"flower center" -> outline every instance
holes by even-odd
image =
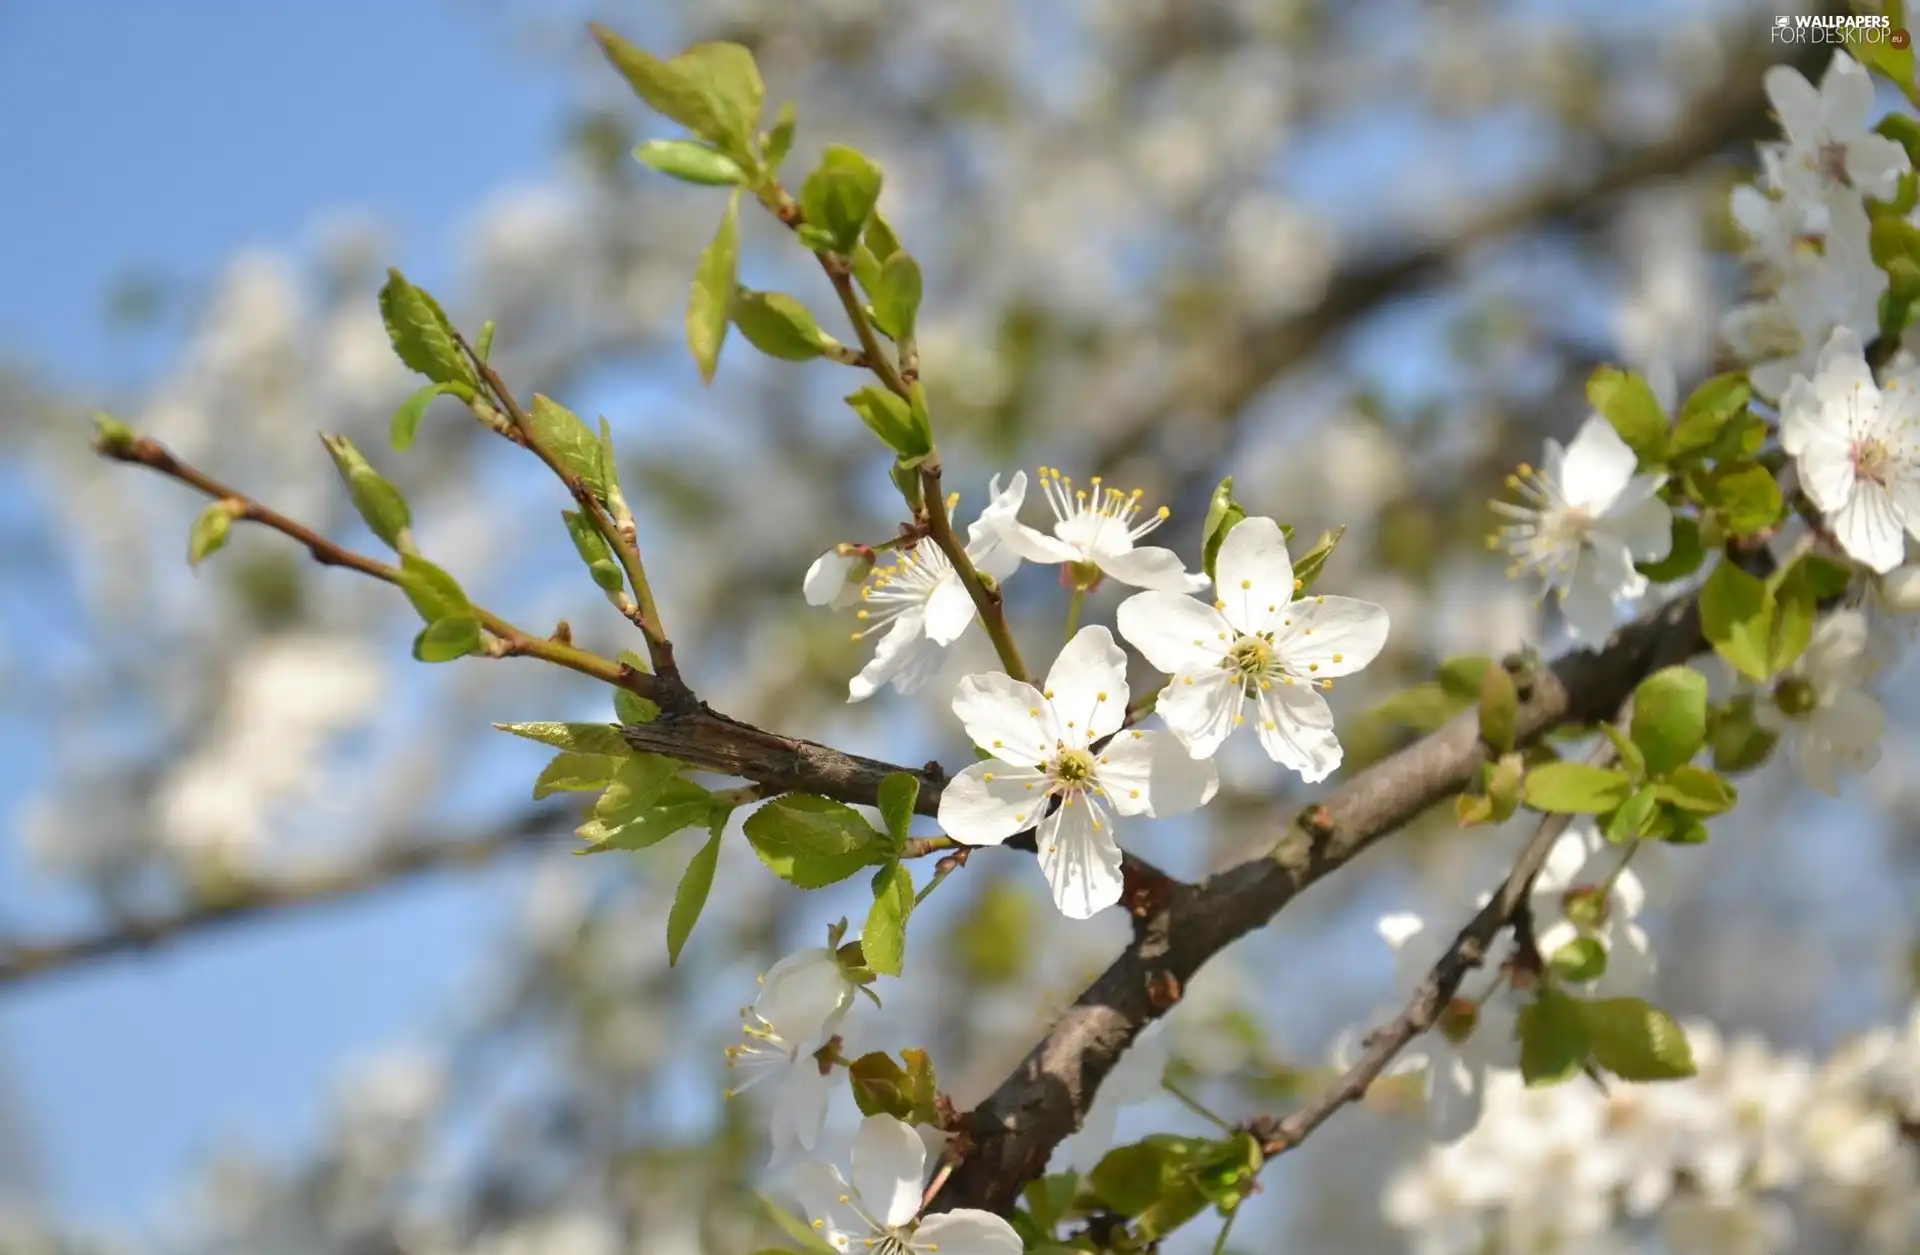
[[[1472,1034],[1478,1022],[1479,1006],[1472,999],[1462,995],[1456,995],[1443,1007],[1436,1024],[1436,1029],[1451,1043],[1458,1045],[1466,1041]]]
[[[873,1255],[911,1255],[912,1245],[909,1236],[899,1227],[890,1227],[876,1233],[873,1237],[865,1239],[865,1248]]]
[[[1891,480],[1896,460],[1893,449],[1882,439],[1871,436],[1856,441],[1851,448],[1851,459],[1856,477],[1883,487]]]
[[[1773,703],[1782,714],[1795,719],[1801,719],[1812,713],[1818,704],[1817,694],[1813,684],[1804,678],[1790,677],[1777,682],[1773,690]]]
[[[940,579],[952,571],[951,562],[931,538],[922,538],[912,550],[898,552],[885,566],[876,566],[861,591],[861,607],[855,616],[865,624],[852,638],[858,640],[882,628],[904,613],[925,607]]]
[[[1273,667],[1274,650],[1270,640],[1263,636],[1242,636],[1232,647],[1223,661],[1223,666],[1238,673],[1243,681],[1256,681],[1269,675]]]
[[[1814,154],[1814,169],[1824,180],[1836,184],[1843,184],[1847,181],[1846,166],[1847,150],[1845,144],[1835,141],[1829,141],[1818,148]]]
[[[1055,535],[1085,553],[1129,551],[1139,539],[1157,528],[1170,516],[1170,510],[1163,505],[1139,523],[1144,490],[1136,488],[1129,492],[1105,486],[1101,477],[1095,476],[1086,489],[1076,488],[1074,481],[1055,468],[1038,467],[1038,476],[1044,494],[1056,517]],[[1084,580],[1080,585],[1083,589],[1093,586]]]
[[[1573,568],[1591,538],[1595,521],[1587,507],[1569,504],[1557,482],[1542,471],[1523,463],[1507,479],[1507,486],[1521,499],[1517,502],[1494,500],[1491,509],[1510,521],[1488,537],[1488,548],[1509,552],[1516,560],[1508,570],[1510,578],[1529,570],[1548,575]]]
[[[1061,780],[1069,784],[1080,784],[1090,779],[1094,771],[1094,758],[1087,750],[1065,750],[1060,755],[1055,767],[1055,775]]]

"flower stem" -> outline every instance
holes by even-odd
[[[1066,630],[1066,637],[1070,642],[1077,629],[1085,595],[1085,589],[1077,584],[1071,593],[1067,615]]]
[[[1028,682],[1028,674],[1004,614],[1003,598],[999,592],[986,587],[954,530],[947,512],[941,481],[942,468],[938,449],[926,456],[920,468],[928,518],[928,532],[951,563],[979,613],[984,627],[993,643],[1006,673],[1016,681]]]
[[[1231,1210],[1227,1212],[1212,1249],[1212,1255],[1223,1255],[1232,1228],[1241,1208],[1237,1206]]]
[[[1237,1131],[1236,1126],[1211,1110],[1187,1093],[1170,1079],[1163,1077],[1162,1084],[1166,1091],[1185,1106],[1224,1132],[1231,1134]]]

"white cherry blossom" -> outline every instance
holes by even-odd
[[[1162,734],[1122,731],[1128,700],[1125,656],[1104,626],[1085,627],[1065,646],[1049,673],[1044,692],[998,672],[969,676],[960,684],[952,706],[974,742],[993,757],[965,768],[944,788],[939,807],[939,822],[950,836],[966,845],[993,845],[1031,827],[1035,832],[1039,861],[1060,910],[1070,918],[1085,919],[1118,901],[1122,889],[1121,852],[1115,840],[1113,816],[1163,816],[1193,809],[1211,799],[1219,781],[1211,763],[1197,763]]]
[[[1795,762],[1809,785],[1830,796],[1839,795],[1839,775],[1869,771],[1879,760],[1887,716],[1879,703],[1864,687],[1876,669],[1871,630],[1866,616],[1857,610],[1843,609],[1820,618],[1804,653],[1775,684],[1770,700],[1755,705],[1756,720],[1791,742]]]
[[[1859,337],[1870,338],[1877,332],[1880,301],[1888,286],[1887,273],[1874,263],[1870,243],[1871,224],[1858,196],[1840,190],[1828,196],[1828,225],[1821,250],[1797,249],[1787,257],[1777,293],[1768,299],[1741,304],[1728,313],[1721,332],[1736,355],[1750,365],[1749,378],[1756,393],[1771,401],[1782,397],[1796,373],[1812,372],[1824,346],[1837,328],[1847,328]]]
[[[1781,445],[1797,461],[1803,490],[1823,514],[1835,537],[1848,554],[1879,573],[1891,572],[1903,562],[1907,534],[1920,535],[1920,382],[1911,377],[1894,377],[1882,388],[1875,383],[1859,337],[1845,327],[1835,330],[1823,349],[1813,378],[1796,375],[1781,401]]]
[[[1764,76],[1765,91],[1786,136],[1786,142],[1762,144],[1761,151],[1767,174],[1801,216],[1804,230],[1825,230],[1830,193],[1850,186],[1856,195],[1890,200],[1910,162],[1903,146],[1868,129],[1876,91],[1868,71],[1842,51],[1836,50],[1817,89],[1797,69],[1786,65],[1772,66]]]
[[[959,638],[976,617],[976,608],[949,559],[930,537],[919,540],[911,549],[894,552],[886,565],[875,568],[860,593],[862,629],[854,634],[856,640],[886,628],[872,659],[849,683],[849,702],[864,701],[889,682],[903,695],[919,689],[938,667],[945,648]],[[1020,553],[1003,542],[1006,526],[1022,505],[1027,485],[1025,472],[1015,472],[1004,491],[997,475],[990,484],[988,505],[969,528],[966,552],[976,569],[996,580],[1004,580],[1020,566]]]
[[[1642,596],[1649,582],[1634,565],[1666,558],[1671,546],[1671,509],[1656,495],[1666,476],[1636,473],[1636,456],[1605,418],[1590,415],[1567,448],[1548,439],[1542,468],[1522,464],[1507,484],[1523,498],[1519,504],[1495,500],[1493,510],[1510,520],[1491,540],[1516,559],[1508,574],[1534,573],[1544,579],[1546,591],[1556,594],[1571,637],[1583,647],[1598,648],[1611,633],[1616,621],[1615,602]]]
[[[956,1209],[919,1220],[926,1155],[925,1145],[912,1127],[888,1115],[877,1114],[863,1120],[852,1141],[850,1175],[825,1162],[811,1159],[796,1166],[789,1184],[814,1229],[836,1251],[868,1255],[1022,1255],[1022,1241],[1007,1221],[992,1213],[973,1209]]]
[[[1116,617],[1121,634],[1172,680],[1160,696],[1155,710],[1195,758],[1210,758],[1239,723],[1249,702],[1257,708],[1257,738],[1270,757],[1316,783],[1338,769],[1343,757],[1328,704],[1317,690],[1331,687],[1332,678],[1359,672],[1379,654],[1390,630],[1387,611],[1373,603],[1342,597],[1312,596],[1295,600],[1295,579],[1284,536],[1273,519],[1247,517],[1225,536],[1216,561],[1218,599],[1210,606],[1189,597],[1155,590],[1134,595],[1121,604]]]
[[[743,1041],[726,1049],[727,1067],[738,1072],[740,1079],[724,1093],[730,1099],[766,1081],[773,1090],[770,1132],[773,1166],[790,1161],[798,1151],[811,1151],[817,1143],[826,1115],[831,1080],[814,1056],[817,1045],[790,1039],[752,1009],[743,1016]]]
[[[1189,593],[1207,587],[1207,577],[1187,572],[1177,555],[1169,549],[1136,544],[1170,516],[1164,505],[1138,524],[1143,490],[1128,492],[1104,486],[1101,477],[1093,477],[1088,489],[1076,489],[1073,481],[1055,468],[1040,467],[1039,483],[1055,516],[1052,536],[1020,523],[1011,510],[1001,515],[1004,543],[1022,558],[1039,564],[1073,564],[1081,570],[1077,578],[1088,586],[1103,574],[1130,586]]]
[[[803,594],[807,604],[818,607],[827,606],[838,609],[850,608],[860,601],[862,588],[875,563],[872,551],[858,546],[843,544],[823,554],[810,565],[803,583]]]
[[[760,980],[760,990],[751,1010],[762,1022],[774,1026],[784,1039],[817,1049],[836,1029],[851,1008],[858,987],[850,980],[834,951],[823,946],[798,951],[777,961]]]
[[[1628,845],[1611,844],[1591,819],[1582,819],[1556,841],[1532,887],[1531,904],[1536,942],[1543,958],[1550,960],[1567,945],[1584,936],[1598,941],[1607,952],[1606,968],[1596,980],[1582,983],[1584,993],[1597,997],[1645,993],[1656,966],[1647,933],[1637,920],[1648,902],[1663,899],[1669,877],[1664,849],[1657,842],[1641,841]]]

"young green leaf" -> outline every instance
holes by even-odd
[[[686,329],[689,347],[704,383],[711,383],[715,374],[729,323],[729,313],[736,287],[739,242],[737,217],[739,197],[736,193],[729,197],[727,207],[712,239],[699,260],[691,288],[686,318]]]
[[[1665,583],[1684,578],[1698,569],[1706,554],[1698,521],[1687,515],[1674,515],[1672,522],[1671,542],[1668,556],[1658,562],[1637,564],[1637,569],[1654,583]]]
[[[744,827],[749,841],[760,860],[777,875],[802,888],[818,888],[843,880],[865,867],[885,859],[889,842],[853,808],[815,795],[793,794],[774,799],[749,816]]]
[[[642,100],[657,112],[707,138],[716,139],[721,129],[718,118],[705,92],[688,77],[679,66],[660,60],[597,23],[588,27],[608,60]]]
[[[751,164],[764,102],[764,84],[751,51],[738,43],[716,41],[697,44],[671,60],[670,67],[704,96],[715,128],[702,134],[742,163]]]
[[[559,792],[584,792],[601,790],[609,785],[617,773],[622,758],[611,755],[582,753],[563,750],[550,761],[537,778],[533,788],[533,798],[538,800]]]
[[[1655,787],[1648,785],[1640,788],[1608,818],[1605,835],[1613,843],[1626,843],[1647,836],[1651,831],[1658,810],[1659,798]]]
[[[529,414],[529,424],[536,440],[568,474],[579,480],[598,500],[605,501],[609,482],[600,438],[572,411],[543,395],[535,394]]]
[[[1477,702],[1482,694],[1487,671],[1497,666],[1492,659],[1482,656],[1464,655],[1444,659],[1436,668],[1436,680],[1447,695],[1462,702]]]
[[[476,394],[479,382],[472,367],[458,347],[451,322],[431,295],[409,283],[398,269],[388,269],[388,280],[379,295],[379,304],[392,346],[402,363],[436,383],[460,383]]]
[[[907,924],[915,903],[915,893],[911,872],[896,858],[884,866],[873,877],[874,900],[861,937],[861,945],[868,967],[878,974],[898,976],[903,967]]]
[[[767,172],[776,174],[791,150],[797,123],[797,108],[791,101],[782,105],[777,112],[772,126],[763,139],[761,151],[761,164]]]
[[[670,910],[667,928],[667,942],[670,967],[675,965],[708,899],[716,872],[727,815],[725,808],[718,808],[718,813],[710,828],[710,836],[689,862],[678,885]]]
[[[670,781],[674,779],[683,765],[678,760],[655,754],[629,752],[621,761],[614,777],[593,808],[591,817],[610,833],[634,821],[656,806]]]
[[[1328,560],[1344,535],[1347,526],[1343,524],[1334,530],[1323,532],[1315,546],[1300,557],[1294,564],[1294,572],[1296,583],[1296,597],[1304,597],[1321,574]]]
[[[1752,695],[1742,695],[1715,711],[1710,736],[1714,769],[1722,774],[1752,770],[1767,761],[1778,740],[1778,734],[1759,725],[1754,714],[1755,700]]]
[[[849,1081],[858,1107],[864,1115],[886,1114],[904,1122],[934,1124],[938,1122],[936,1076],[929,1057],[924,1050],[906,1049],[901,1052],[904,1067],[882,1051],[861,1056],[849,1065]]]
[[[584,515],[577,511],[563,511],[563,518],[575,547],[596,585],[608,592],[621,592],[625,586],[623,573],[604,537]]]
[[[1674,769],[1654,786],[1659,798],[1683,810],[1701,814],[1716,814],[1731,809],[1737,799],[1737,790],[1714,772],[1701,766],[1687,764]]]
[[[1696,1070],[1687,1036],[1671,1015],[1641,999],[1624,997],[1579,1004],[1577,1008],[1593,1058],[1603,1068],[1628,1081],[1648,1081],[1678,1079],[1694,1075]]]
[[[878,789],[878,806],[889,833],[898,844],[906,841],[920,790],[921,783],[918,777],[908,772],[894,772],[883,779]]]
[[[705,825],[710,822],[715,803],[713,793],[683,777],[676,776],[668,781],[655,797],[651,806],[614,827],[592,817],[574,831],[591,846],[580,853],[598,853],[615,850],[636,851],[646,849],[685,829]]]
[[[1676,459],[1700,452],[1712,445],[1729,421],[1746,410],[1751,397],[1751,388],[1743,373],[1731,372],[1713,377],[1699,385],[1683,404],[1669,443],[1668,456]]]
[[[419,661],[433,663],[449,661],[478,652],[482,645],[480,623],[472,614],[455,614],[428,624],[415,638],[412,655]]]
[[[883,182],[881,170],[853,148],[832,144],[825,149],[820,165],[803,182],[800,200],[806,223],[824,232],[832,251],[847,252],[858,242],[878,199]]]
[[[496,729],[560,749],[589,754],[611,755],[623,758],[635,752],[627,745],[617,725],[600,723],[524,722],[511,724],[495,723]]]
[[[891,392],[869,386],[845,398],[846,402],[883,443],[905,458],[922,457],[931,450],[931,445],[923,439],[909,404]]]
[[[1480,738],[1484,744],[1496,754],[1504,754],[1514,748],[1517,731],[1517,690],[1511,675],[1503,666],[1490,666],[1485,669],[1479,699]]]
[[[1659,776],[1691,760],[1705,744],[1707,725],[1707,679],[1698,671],[1686,666],[1670,666],[1652,674],[1635,689],[1631,728],[1632,740],[1643,752],[1647,771]]]
[[[1779,487],[1772,474],[1760,465],[1736,463],[1719,469],[1706,480],[1708,502],[1718,515],[1726,534],[1737,537],[1755,536],[1775,526],[1782,517],[1784,506]]]
[[[1765,583],[1729,561],[1721,561],[1700,589],[1699,600],[1703,634],[1725,660],[1742,674],[1754,679],[1769,679],[1769,659],[1775,607]]]
[[[418,389],[396,410],[390,425],[390,442],[395,451],[407,451],[414,443],[419,425],[432,400],[441,395],[452,395],[464,401],[471,401],[477,393],[463,381],[431,382]]]
[[[1629,779],[1620,772],[1586,763],[1572,762],[1554,762],[1535,767],[1526,775],[1524,790],[1525,803],[1534,809],[1552,813],[1605,813],[1625,802],[1632,791]]]
[[[233,523],[242,510],[239,503],[223,500],[211,503],[198,515],[190,531],[188,560],[191,567],[195,567],[225,545]]]
[[[1665,454],[1668,432],[1668,419],[1645,379],[1636,373],[1603,366],[1594,372],[1588,381],[1587,396],[1594,408],[1612,424],[1622,439],[1638,456],[1642,465],[1659,462]]]
[[[1577,937],[1557,950],[1548,961],[1556,979],[1581,984],[1599,979],[1605,973],[1608,955],[1604,945],[1593,937]]]
[[[879,274],[877,289],[872,292],[876,322],[880,329],[896,341],[910,339],[914,334],[916,318],[922,299],[922,277],[919,265],[908,253],[901,250],[885,261]]]
[[[781,292],[761,292],[739,287],[735,293],[730,313],[733,322],[750,344],[769,356],[784,361],[804,361],[818,358],[830,342],[808,310],[795,298]]]
[[[497,328],[495,320],[489,319],[484,321],[475,338],[473,348],[475,356],[482,362],[488,362]]]
[[[346,436],[323,434],[321,438],[348,489],[349,495],[357,511],[375,535],[390,547],[400,550],[410,549],[410,512],[404,498],[396,487],[379,475]]]
[[[402,554],[400,566],[400,587],[425,623],[430,623],[447,616],[470,612],[471,605],[462,588],[452,576],[441,568],[416,554]]]
[[[1520,1010],[1517,1031],[1521,1045],[1520,1067],[1523,1077],[1529,1086],[1556,1084],[1569,1078],[1579,1071],[1590,1051],[1580,1001],[1549,987],[1541,989],[1535,1001]]]
[[[682,140],[650,140],[634,148],[632,154],[635,160],[673,178],[696,185],[715,186],[739,185],[746,181],[746,172],[733,159],[704,143]]]
[[[1212,494],[1203,526],[1203,569],[1210,579],[1214,574],[1218,552],[1229,531],[1247,516],[1233,495],[1233,476],[1227,476],[1221,480]]]

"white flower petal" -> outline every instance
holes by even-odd
[[[824,947],[814,947],[796,952],[779,960],[765,975],[752,1009],[783,1038],[804,1048],[815,1046],[829,1035],[851,1007],[856,990],[831,950]]]
[[[846,1249],[848,1236],[865,1232],[868,1227],[855,1208],[839,1200],[849,1194],[850,1187],[836,1168],[817,1159],[808,1159],[795,1164],[787,1174],[786,1185],[808,1219],[823,1222],[822,1236],[838,1249]]]
[[[967,676],[959,684],[951,706],[972,741],[1006,763],[1034,767],[1049,759],[1058,736],[1040,690],[997,671]]]
[[[937,818],[943,830],[956,841],[973,846],[998,844],[1034,825],[1040,807],[1045,804],[1042,773],[994,761],[973,763],[950,780],[941,794]]]
[[[1176,676],[1158,698],[1155,711],[1195,759],[1210,759],[1233,729],[1235,717],[1240,711],[1244,702],[1242,687],[1237,675],[1216,668],[1194,674]]]
[[[1382,916],[1376,921],[1375,930],[1397,954],[1408,940],[1425,929],[1425,922],[1419,915],[1409,912],[1396,912]]]
[[[843,556],[836,548],[821,555],[808,569],[803,584],[803,595],[808,605],[843,607],[858,598],[859,580],[853,577],[857,570],[862,578],[871,565],[868,561],[857,556]]]
[[[1146,814],[1152,805],[1153,772],[1156,744],[1145,732],[1123,731],[1100,753],[1096,766],[1096,780],[1115,812],[1123,816]],[[1184,750],[1177,750],[1177,756],[1192,762]]]
[[[1121,852],[1113,837],[1111,824],[1087,796],[1062,805],[1041,822],[1036,837],[1038,859],[1057,906],[1068,919],[1085,920],[1117,902],[1122,892]]]
[[[1763,77],[1765,92],[1791,144],[1798,149],[1816,147],[1823,135],[1824,112],[1820,94],[1799,71],[1788,66],[1777,65],[1770,68]]]
[[[1874,87],[1868,71],[1843,51],[1836,49],[1822,78],[1819,90],[1822,138],[1840,138],[1860,135],[1864,132],[1874,101]]]
[[[1189,593],[1205,589],[1209,582],[1204,574],[1187,572],[1178,556],[1170,549],[1148,546],[1121,550],[1101,548],[1092,553],[1091,558],[1103,572],[1122,583],[1145,589]]]
[[[1339,596],[1311,596],[1291,604],[1288,615],[1291,622],[1275,639],[1275,650],[1287,669],[1302,677],[1328,678],[1349,675],[1362,669],[1378,656],[1389,634],[1389,616],[1384,608],[1371,602]]]
[[[1126,672],[1126,657],[1105,626],[1093,625],[1080,629],[1063,649],[1048,673],[1045,688],[1059,730],[1057,734],[1071,746],[1082,746],[1118,731],[1123,722],[1129,697]]]
[[[916,1215],[920,1207],[926,1148],[913,1127],[891,1116],[877,1113],[864,1119],[853,1137],[851,1156],[851,1182],[855,1193],[878,1222],[889,1227],[903,1225]]]
[[[1869,481],[1856,480],[1851,495],[1839,509],[1826,515],[1835,537],[1849,555],[1879,573],[1889,572],[1902,563],[1905,555],[1905,523],[1885,487]]]
[[[1845,169],[1849,180],[1860,193],[1878,199],[1891,199],[1898,186],[1900,178],[1910,167],[1909,155],[1900,144],[1883,136],[1868,134],[1851,140],[1846,146]]]
[[[1657,496],[1648,496],[1637,503],[1623,508],[1618,507],[1600,522],[1600,528],[1624,545],[1635,562],[1657,562],[1670,555],[1672,539],[1672,509]]]
[[[1306,784],[1324,780],[1340,767],[1344,754],[1333,728],[1333,715],[1325,700],[1306,683],[1275,683],[1260,692],[1258,703],[1259,722],[1258,737],[1271,759],[1299,773]]]
[[[1194,757],[1173,735],[1157,732],[1146,732],[1141,739],[1150,746],[1151,760],[1148,816],[1159,818],[1185,813],[1202,807],[1213,799],[1219,787],[1219,772],[1210,760]]]
[[[1559,483],[1567,504],[1597,515],[1606,512],[1634,476],[1637,462],[1635,454],[1605,418],[1591,415],[1584,423],[1567,449]]]
[[[948,646],[961,636],[974,619],[976,608],[957,572],[949,570],[936,583],[923,611],[924,629],[929,640],[940,646]]]
[[[849,684],[849,702],[859,702],[867,699],[889,682],[901,693],[909,693],[921,687],[937,668],[944,656],[943,649],[926,638],[922,613],[916,610],[901,614],[881,637],[873,657]]]
[[[988,503],[968,529],[967,553],[977,563],[987,550],[997,547],[1006,531],[1017,524],[1017,515],[1024,501],[1028,481],[1024,471],[1016,471],[1010,478],[1005,489],[1001,489],[999,476],[995,475],[990,482]]]
[[[1233,528],[1222,542],[1216,559],[1217,595],[1228,623],[1240,632],[1251,635],[1262,632],[1294,598],[1294,574],[1285,538],[1274,519],[1250,516]]]
[[[1008,522],[1001,526],[1001,539],[1006,548],[1023,559],[1042,564],[1056,564],[1079,561],[1082,555],[1077,548],[1063,541],[1016,522]]]
[[[1020,1238],[1007,1221],[993,1213],[972,1209],[957,1209],[929,1217],[919,1225],[911,1244],[914,1251],[940,1255],[1021,1255],[1023,1246]]]
[[[1582,562],[1560,600],[1560,608],[1571,638],[1583,648],[1596,649],[1612,634],[1617,618],[1613,602],[1613,591],[1593,568],[1592,562]]]
[[[1822,435],[1810,436],[1797,458],[1802,485],[1810,500],[1824,512],[1830,513],[1844,507],[1853,497],[1855,490],[1855,468],[1850,452],[1845,444],[1831,440]]]
[[[771,1132],[774,1150],[772,1163],[778,1165],[798,1151],[810,1151],[815,1147],[824,1124],[829,1096],[830,1082],[810,1055],[801,1054],[787,1070],[775,1097],[771,1121]]]
[[[1188,596],[1162,591],[1146,591],[1130,596],[1117,607],[1116,620],[1120,634],[1156,668],[1168,674],[1201,670],[1215,665],[1229,647],[1233,634],[1225,618],[1216,609]]]

